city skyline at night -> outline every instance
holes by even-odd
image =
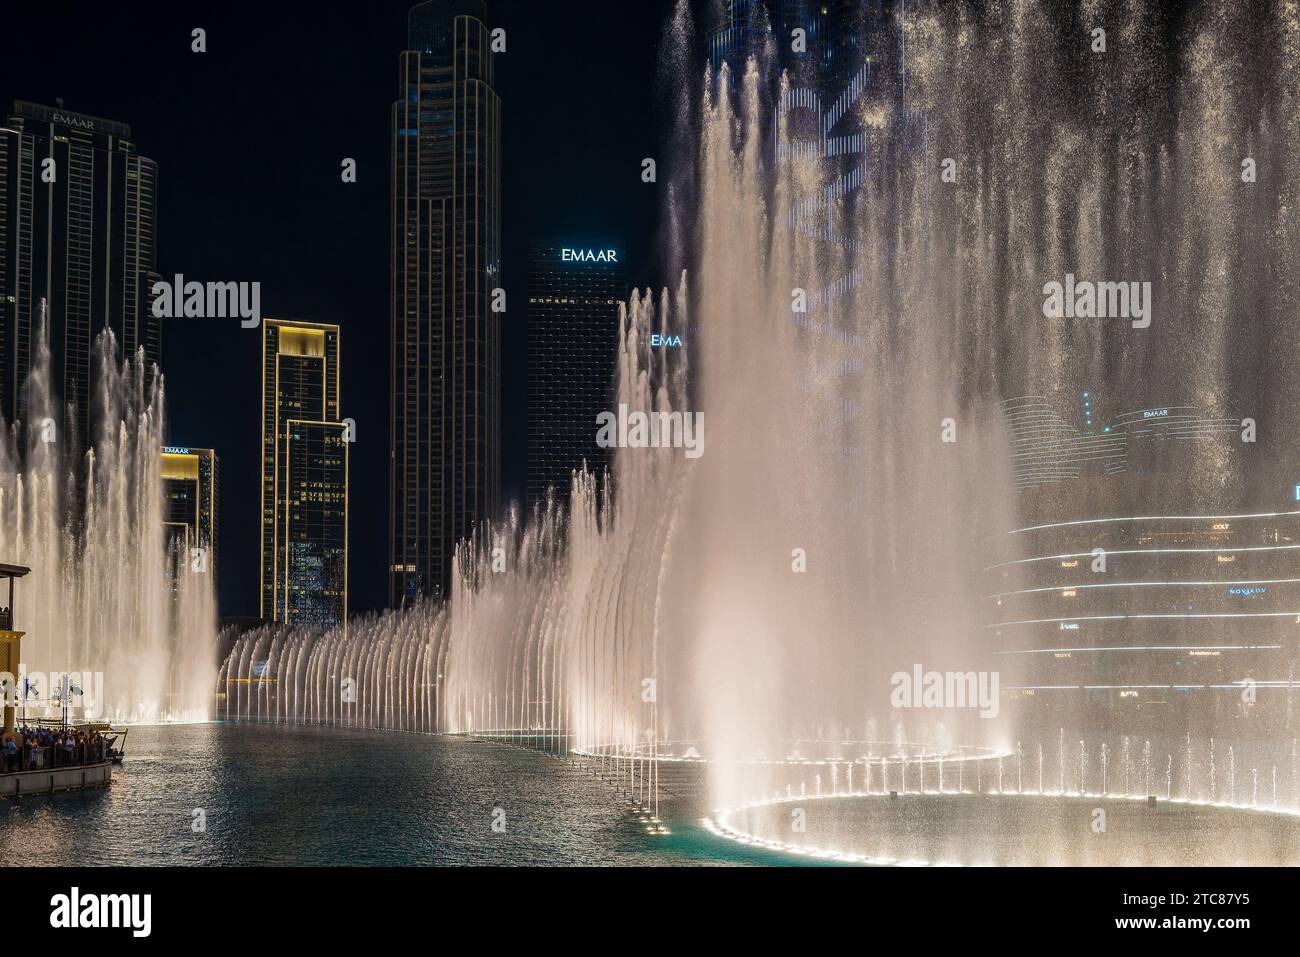
[[[870,900],[926,947],[926,917],[941,902],[943,950],[993,932],[1010,941],[1156,930],[1287,930],[1285,868],[1300,864],[1300,193],[1300,6],[1289,0],[652,0],[381,0],[358,6],[286,0],[158,5],[47,0],[0,9],[0,228],[0,853],[13,864],[14,947],[193,937],[207,906],[306,946],[384,946],[448,904],[461,923],[539,925],[493,885],[501,870],[544,868],[563,892],[571,875],[603,868],[571,897],[583,914],[622,913],[628,899],[688,907],[705,899],[688,886],[644,895],[660,868],[709,870],[710,889],[739,890],[764,928],[810,924],[789,900]],[[384,917],[348,921],[331,900],[359,891]],[[771,902],[736,879],[740,869],[779,869]],[[426,884],[430,867],[462,867],[473,880]]]
[[[188,78],[181,83],[135,82],[129,71],[97,69],[93,58],[78,66],[88,79],[77,90],[71,74],[38,60],[22,66],[23,83],[0,83],[0,111],[7,115],[15,98],[49,105],[62,97],[65,112],[120,118],[165,171],[157,192],[158,280],[261,282],[263,313],[337,322],[351,344],[341,386],[344,403],[357,424],[357,441],[351,445],[353,496],[388,506],[391,406],[389,321],[392,116],[399,52],[408,48],[410,3],[393,5],[363,38],[339,21],[285,10],[283,22],[238,45],[210,42],[205,54],[191,51],[193,24],[174,10],[161,28],[183,37],[175,58],[154,63],[164,73]],[[643,285],[663,282],[655,248],[658,195],[636,177],[641,157],[655,152],[654,90],[628,80],[589,93],[577,104],[534,87],[525,79],[538,68],[553,71],[557,88],[572,87],[588,67],[548,57],[546,42],[531,42],[495,59],[502,99],[501,152],[521,159],[501,170],[501,205],[515,211],[502,222],[501,272],[508,305],[500,320],[500,507],[525,499],[527,459],[527,245],[537,222],[590,235],[608,233],[616,220],[645,224],[628,245],[629,278]],[[258,421],[257,387],[236,385],[261,346],[239,320],[162,319],[169,438],[209,433],[223,464],[222,554],[231,562],[219,583],[222,616],[259,615],[258,514],[254,493],[237,491],[259,471],[260,450],[247,437]],[[263,71],[279,28],[289,46],[303,41],[304,23],[318,46],[369,44],[347,73],[325,71],[302,80],[323,93],[306,108],[323,111],[319,122],[289,126],[262,120],[249,102],[231,98],[196,65]],[[552,38],[550,49],[567,41],[571,28],[586,32],[594,63],[626,61],[600,41],[599,3],[565,26],[530,4],[506,0],[490,5],[489,22],[514,34]],[[390,606],[389,546],[352,525],[350,607],[357,612]],[[260,142],[284,144],[237,161],[235,154],[208,151],[207,123],[178,101],[203,102],[203,116],[222,116]],[[616,150],[582,135],[617,105],[626,117]],[[71,28],[134,43],[114,18],[90,13]],[[207,36],[229,36],[243,14],[234,6],[208,19]],[[361,123],[351,135],[335,135],[327,100]],[[277,224],[290,213],[320,220],[290,239]],[[321,167],[304,169],[297,141],[309,137]],[[649,73],[656,57],[651,44],[630,54]],[[249,215],[266,216],[267,227],[245,237],[242,223]],[[357,159],[356,183],[341,182],[341,162]],[[658,26],[658,11],[636,11],[651,35]],[[222,415],[211,418],[214,396],[221,396]]]

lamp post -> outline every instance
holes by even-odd
[[[24,674],[22,681],[23,686],[22,703],[22,718],[23,726],[26,727],[26,704],[29,694],[34,694],[39,699],[39,689],[34,687],[32,681]]]
[[[59,698],[61,706],[62,728],[66,732],[68,726],[69,706],[69,696],[74,695],[83,695],[83,690],[78,686],[71,684],[69,674],[65,672],[61,676],[61,684]]]

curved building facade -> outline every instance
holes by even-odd
[[[1021,400],[1004,406],[1016,464],[1023,526],[988,540],[984,575],[988,645],[1013,705],[1062,724],[1105,724],[1114,719],[1176,719],[1188,729],[1236,714],[1243,718],[1286,717],[1294,704],[1297,639],[1300,635],[1300,503],[1281,490],[1264,503],[1231,476],[1241,473],[1232,460],[1241,455],[1241,421],[1182,407],[1136,409],[1099,422],[1086,406],[1090,427],[1078,428],[1040,399]]]

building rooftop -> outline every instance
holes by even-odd
[[[50,107],[22,100],[14,100],[13,116],[29,118],[91,132],[103,133],[124,138],[131,138],[131,127],[127,124],[58,107]]]

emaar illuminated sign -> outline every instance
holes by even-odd
[[[164,447],[163,452],[166,454],[189,455],[191,451],[187,448],[181,447]]]
[[[610,263],[617,263],[617,251],[613,249],[603,249],[599,250],[571,248],[566,247],[561,250],[561,259],[565,262]]]
[[[91,118],[73,114],[65,114],[54,111],[52,118],[54,123],[65,125],[90,131],[95,130],[95,123]]]

